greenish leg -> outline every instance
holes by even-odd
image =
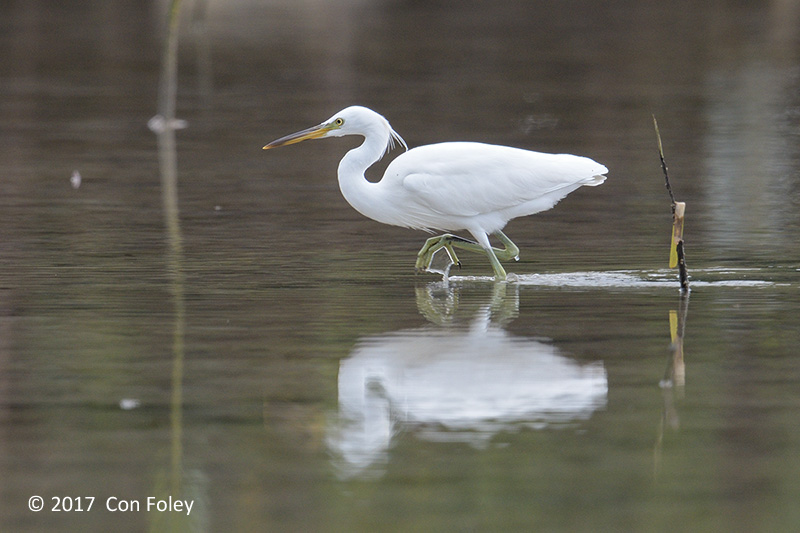
[[[507,276],[506,272],[500,263],[493,249],[485,250],[482,249],[487,255],[494,271],[496,281],[505,281]]]
[[[455,247],[469,251],[486,254],[492,265],[496,280],[506,280],[506,272],[500,263],[500,259],[505,260],[518,259],[519,249],[503,232],[499,231],[493,234],[505,245],[503,249],[496,248],[486,249],[477,243],[451,234],[447,234],[429,238],[419,252],[415,267],[416,271],[423,271],[429,268],[435,253],[444,248],[453,262],[460,267],[460,262],[455,253]]]
[[[518,262],[519,258],[519,249],[502,231],[498,231],[493,234],[499,239],[504,246],[504,250],[500,250],[494,247],[493,249],[498,258],[502,260],[507,261],[512,259]]]
[[[454,246],[474,251],[485,251],[477,243],[451,234],[444,234],[439,236],[428,238],[425,243],[418,253],[418,258],[415,267],[415,271],[424,271],[428,269],[435,253],[444,248],[453,263],[460,267],[461,265],[460,261],[455,253]]]

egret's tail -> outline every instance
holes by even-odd
[[[589,186],[597,186],[605,182],[607,176],[601,175],[595,175],[582,183],[582,185]]]
[[[600,164],[595,163],[598,168],[592,170],[596,174],[591,177],[592,178],[588,178],[581,184],[587,186],[597,186],[601,184],[606,180],[606,176],[604,174],[608,172],[608,169],[604,166]]]

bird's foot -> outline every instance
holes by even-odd
[[[415,266],[415,270],[417,273],[421,272],[432,271],[431,267],[435,254],[444,248],[450,262],[447,268],[449,271],[450,265],[455,265],[460,269],[461,263],[456,254],[452,243],[455,241],[461,241],[472,242],[451,234],[445,234],[443,235],[429,238],[425,243],[418,253],[418,257]]]
[[[461,263],[453,246],[453,242],[462,243],[477,244],[456,235],[447,233],[428,239],[417,254],[417,261],[413,268],[417,272],[439,272],[431,268],[431,264],[436,253],[444,249],[450,262],[447,267],[448,272],[452,265],[456,265],[460,270]]]

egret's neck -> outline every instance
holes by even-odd
[[[365,171],[382,157],[389,141],[389,133],[373,132],[366,135],[364,141],[360,146],[349,151],[342,159],[338,167],[338,179],[341,192],[350,205],[366,216],[374,219],[378,218],[380,208],[377,196],[380,188],[378,183],[372,183],[366,180]]]

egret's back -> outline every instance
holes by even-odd
[[[566,154],[549,154],[502,146],[467,142],[450,142],[417,147],[399,156],[388,167],[383,179],[383,187],[395,197],[395,201],[402,206],[401,220],[388,223],[406,226],[432,229],[449,230],[479,228],[489,233],[499,230],[511,219],[540,212],[551,208],[568,194],[583,185],[596,186],[605,180],[606,167],[588,158]]]

